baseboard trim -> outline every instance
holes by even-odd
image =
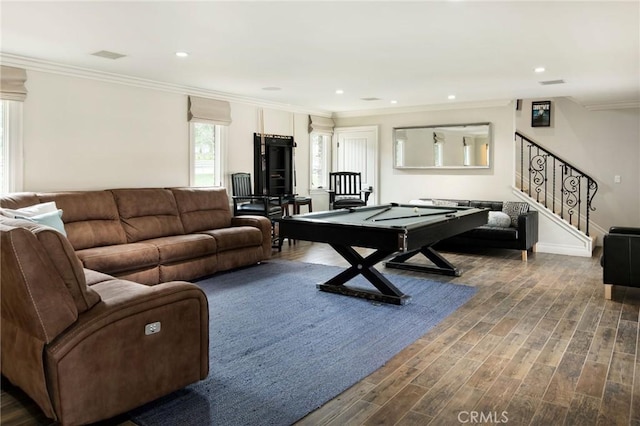
[[[562,255],[585,257],[592,257],[592,251],[587,247],[580,247],[538,242],[536,246],[536,252],[541,253],[557,254]]]

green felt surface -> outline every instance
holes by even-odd
[[[458,209],[454,207],[444,207],[440,208],[431,206],[396,206],[382,205],[357,209],[332,211],[319,215],[315,215],[314,219],[334,223],[366,225],[385,227],[405,226],[420,223],[424,224],[442,220],[449,215],[467,211],[467,209]]]

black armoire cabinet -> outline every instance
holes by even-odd
[[[294,191],[293,150],[295,146],[294,140],[292,136],[269,135],[263,135],[259,133],[254,133],[254,189],[256,194],[287,197],[293,195]]]

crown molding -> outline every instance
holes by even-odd
[[[623,101],[619,102],[608,103],[592,104],[588,104],[584,105],[584,108],[590,111],[614,110],[621,109],[636,109],[640,108],[640,101]]]
[[[87,68],[68,65],[23,56],[0,52],[0,64],[10,66],[21,67],[27,70],[50,73],[73,77],[82,78],[117,84],[181,94],[210,98],[260,107],[282,110],[289,112],[331,117],[331,112],[294,105],[268,101],[260,99],[240,96],[228,93],[194,87],[140,78],[121,74],[105,72]]]
[[[368,116],[414,113],[421,112],[470,109],[501,107],[507,106],[515,100],[512,99],[502,99],[498,100],[493,100],[473,102],[460,102],[441,104],[424,105],[404,107],[385,108],[353,111],[333,112],[333,118],[346,118]]]
[[[593,103],[582,102],[574,97],[570,97],[571,100],[580,105],[585,109],[589,111],[602,111],[607,110],[630,109],[636,109],[640,108],[640,100],[615,101],[609,102],[591,102]]]

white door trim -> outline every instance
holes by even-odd
[[[337,169],[337,155],[334,154],[337,152],[337,144],[341,133],[366,132],[373,132],[374,135],[373,146],[371,150],[373,157],[373,168],[372,172],[373,178],[368,181],[372,181],[373,189],[373,193],[370,199],[370,204],[375,204],[379,202],[380,198],[379,169],[379,158],[378,154],[379,148],[379,125],[372,125],[370,126],[338,127],[334,128],[331,151],[331,169],[332,171]]]

